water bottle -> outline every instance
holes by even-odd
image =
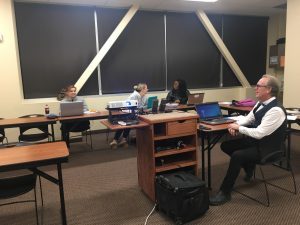
[[[50,112],[49,106],[46,104],[45,107],[45,113],[47,116]]]

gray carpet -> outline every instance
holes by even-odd
[[[67,217],[68,225],[105,225],[128,224],[144,224],[146,218],[154,205],[141,191],[138,185],[136,155],[136,149],[133,144],[126,149],[111,150],[105,139],[105,134],[98,134],[93,136],[94,144],[93,152],[85,143],[75,143],[71,144],[69,163],[63,165],[63,171]],[[250,225],[257,224],[277,224],[283,225],[300,224],[300,195],[295,195],[270,187],[271,206],[267,208],[234,192],[230,203],[217,207],[210,207],[209,211],[202,217],[188,224],[220,224],[224,225],[241,224]],[[0,225],[24,225],[35,224],[34,204],[27,203],[0,207]],[[58,188],[50,182],[42,180],[44,199],[43,220],[46,225],[60,224],[60,209]],[[221,182],[228,165],[228,157],[220,151],[218,145],[212,151],[212,178],[212,193],[216,192]],[[266,174],[275,183],[291,189],[292,181],[287,172],[272,166],[266,169]],[[300,140],[299,136],[292,136],[292,161],[298,185],[300,178],[300,151],[297,147]],[[263,187],[259,183],[245,185],[239,177],[237,188],[249,194],[263,198]],[[149,219],[147,224],[174,224],[169,218],[155,210]],[[56,176],[55,167],[47,167],[43,169]],[[33,193],[30,193],[24,197],[31,197]]]

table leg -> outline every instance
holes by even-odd
[[[60,195],[61,209],[62,223],[63,225],[67,225],[66,213],[65,206],[64,191],[63,187],[63,183],[62,170],[61,165],[59,162],[57,165],[58,176],[59,188]]]
[[[207,154],[208,160],[207,158],[208,164],[208,188],[211,189],[211,147],[210,136],[208,133],[207,139],[207,143],[208,145],[207,150]]]
[[[205,138],[203,133],[199,135],[201,135],[201,145],[202,161],[202,180],[205,181]]]
[[[54,126],[55,125],[51,124],[51,131],[52,137],[52,141],[55,142],[55,137],[54,130]]]

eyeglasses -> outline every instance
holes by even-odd
[[[256,88],[265,87],[270,87],[267,85],[262,85],[256,84]]]

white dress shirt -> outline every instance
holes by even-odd
[[[250,113],[242,119],[241,120],[237,122],[240,126],[239,128],[239,132],[246,135],[256,139],[262,139],[262,138],[271,134],[280,127],[286,118],[286,116],[282,109],[280,107],[276,106],[277,107],[273,107],[268,111],[266,113],[263,117],[260,125],[256,128],[249,128],[244,126],[249,125],[250,125],[254,123],[255,119],[254,115],[253,110]],[[275,99],[275,97],[272,97],[266,101],[262,103],[262,104],[266,105]],[[256,110],[258,111],[264,107],[265,106],[261,106]],[[255,109],[255,107],[259,104],[257,103],[254,107],[253,109]]]

